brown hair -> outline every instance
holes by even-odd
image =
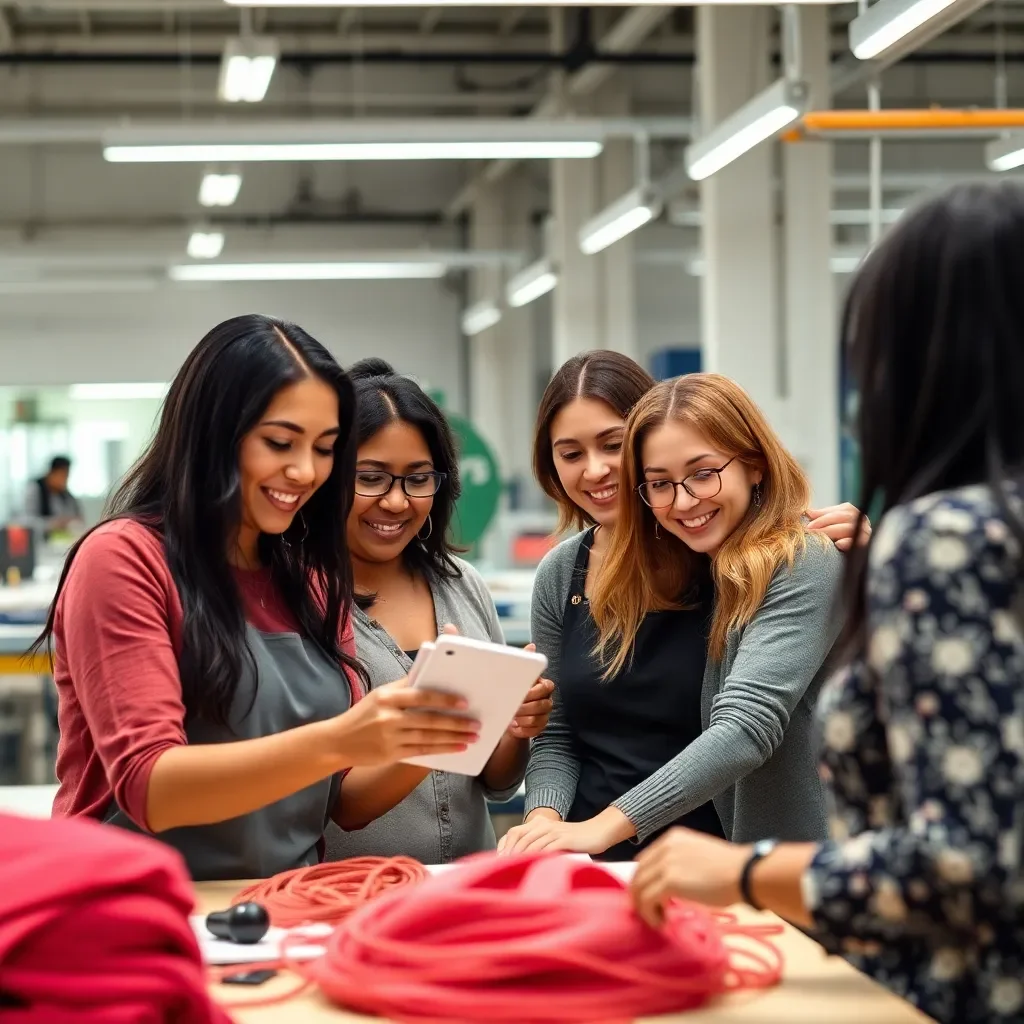
[[[801,467],[783,446],[759,408],[737,383],[718,374],[696,373],[659,383],[636,405],[627,422],[620,475],[620,511],[603,564],[595,582],[589,609],[599,629],[598,653],[607,663],[606,678],[621,670],[629,658],[643,616],[650,611],[691,607],[702,557],[671,537],[656,538],[654,513],[643,503],[637,489],[642,480],[642,444],[651,430],[670,420],[687,423],[702,433],[720,452],[762,472],[760,505],[751,504],[747,514],[710,562],[716,597],[709,643],[709,656],[720,661],[729,631],[746,625],[758,611],[774,574],[783,563],[791,566],[807,542],[802,517],[809,503],[809,485]]]
[[[537,415],[533,451],[534,476],[546,494],[556,502],[559,512],[558,532],[573,528],[581,530],[594,521],[568,497],[558,477],[551,446],[551,428],[553,420],[564,407],[576,399],[587,398],[604,402],[624,419],[639,400],[656,382],[637,362],[622,354],[609,350],[593,350],[571,357],[555,372],[543,394]]]

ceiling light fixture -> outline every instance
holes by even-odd
[[[189,258],[208,260],[216,259],[221,253],[224,247],[225,237],[222,232],[197,230],[192,232],[188,240],[186,250]]]
[[[238,173],[227,173],[207,172],[203,175],[198,196],[199,203],[205,207],[227,207],[233,205],[239,194],[243,177]]]
[[[878,0],[850,22],[848,32],[851,51],[857,59],[866,60],[876,57],[952,5],[957,0]]]
[[[597,253],[636,230],[659,215],[662,207],[661,196],[650,186],[642,186],[634,189],[611,204],[583,225],[578,234],[578,243],[581,252],[588,255]]]
[[[542,258],[526,267],[511,278],[506,287],[506,300],[512,307],[522,307],[550,291],[557,285],[558,277],[550,261],[546,258]]]
[[[464,312],[461,319],[461,325],[463,333],[468,336],[472,336],[482,332],[497,324],[501,319],[502,314],[499,305],[491,300],[483,300],[467,308]]]
[[[70,385],[69,398],[74,400],[150,399],[163,399],[169,387],[168,383],[133,382],[118,382],[114,383],[86,383]]]
[[[712,175],[762,143],[772,138],[795,121],[806,111],[808,91],[805,83],[780,79],[688,147],[684,159],[687,172],[692,180],[702,180]]]
[[[168,273],[171,279],[180,282],[234,282],[425,279],[436,279],[444,276],[447,267],[441,262],[417,261],[400,262],[344,261],[345,262],[214,263],[180,264],[171,266]]]
[[[986,144],[985,151],[985,159],[987,167],[991,170],[997,172],[1003,172],[1017,168],[1024,165],[1024,132],[1005,135]]]
[[[265,97],[278,60],[278,46],[276,38],[246,35],[227,39],[223,52],[218,85],[218,95],[222,101],[232,103],[241,102],[256,103],[262,101]]]

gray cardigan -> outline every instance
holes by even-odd
[[[828,658],[842,624],[837,606],[844,559],[832,544],[811,536],[791,571],[785,565],[776,572],[757,615],[741,630],[731,632],[722,662],[707,661],[701,690],[702,735],[659,770],[613,803],[634,824],[639,842],[713,798],[727,838],[739,843],[770,837],[793,841],[816,841],[828,836],[823,788],[818,777],[813,710],[821,685],[829,672]],[[526,777],[526,813],[537,807],[553,807],[564,819],[572,806],[580,770],[570,728],[560,709],[557,696],[562,620],[581,535],[562,542],[544,558],[536,573],[532,610],[532,637],[550,664],[547,674],[556,684],[555,707],[545,732],[534,741]]]
[[[397,806],[359,831],[345,832],[332,823],[327,827],[327,860],[370,855],[408,855],[426,864],[443,864],[469,854],[495,848],[496,842],[486,800],[505,801],[513,796],[521,781],[521,775],[507,790],[493,791],[479,779],[435,770]],[[460,579],[435,581],[431,585],[438,631],[445,623],[455,625],[463,636],[505,643],[492,597],[478,572],[467,562],[456,560],[463,574]],[[411,667],[411,661],[385,630],[366,613],[355,608],[353,616],[357,656],[370,676],[371,688],[402,678]]]

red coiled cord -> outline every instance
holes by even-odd
[[[724,992],[771,986],[781,979],[782,956],[767,937],[782,931],[779,925],[740,925],[731,915],[680,902],[669,907],[664,928],[653,931],[635,914],[624,883],[597,865],[542,854],[495,858],[492,854],[468,858],[457,869],[434,877],[406,892],[387,894],[351,914],[326,942],[327,953],[316,961],[288,964],[295,972],[316,983],[331,1000],[348,1008],[414,1024],[478,1024],[501,1021],[529,1024],[587,1024],[691,1009]],[[743,947],[725,941],[742,937],[753,942]]]
[[[427,876],[425,866],[409,857],[384,857],[366,856],[335,862],[329,862],[284,872],[246,888],[233,899],[232,905],[250,901],[261,904],[268,911],[273,925],[285,928],[315,922],[338,923],[363,904],[387,891],[419,882]]]

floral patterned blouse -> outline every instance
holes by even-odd
[[[821,846],[804,878],[804,897],[816,923],[815,938],[943,1024],[1024,1023],[1024,568],[1021,549],[988,488],[974,487],[931,495],[887,514],[873,539],[868,584],[868,648],[866,656],[833,678],[823,690],[819,711],[823,740],[822,771],[832,798],[831,840]]]

